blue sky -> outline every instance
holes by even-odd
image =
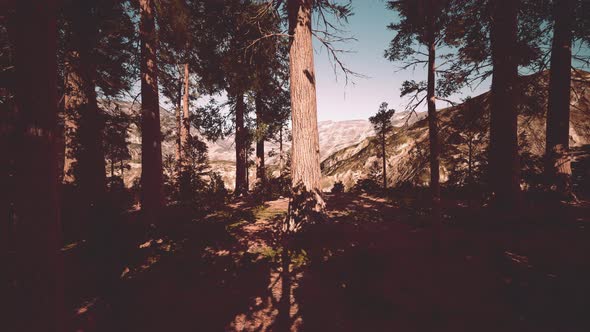
[[[399,71],[400,64],[392,63],[383,57],[384,52],[395,33],[387,29],[387,25],[397,20],[395,12],[388,10],[384,0],[363,0],[352,2],[354,15],[350,17],[346,30],[359,41],[339,46],[353,52],[342,55],[342,59],[351,70],[367,76],[367,78],[354,78],[354,84],[350,83],[346,85],[342,73],[335,75],[326,50],[321,48],[318,42],[314,41],[316,50],[315,57],[318,106],[318,120],[335,120],[366,119],[377,111],[381,102],[389,102],[389,107],[403,112],[406,103],[405,99],[401,98],[399,93],[402,82],[409,79],[420,81],[426,78],[425,68],[418,67],[414,70]],[[467,90],[451,99],[456,101],[468,95],[475,96],[489,89],[489,82],[483,82],[476,91]],[[442,108],[449,105],[439,101],[436,108]]]

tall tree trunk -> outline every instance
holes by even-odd
[[[519,206],[520,195],[520,171],[518,150],[516,97],[518,73],[517,68],[517,62],[514,56],[514,51],[516,47],[517,31],[517,16],[519,1],[515,0],[493,0],[492,7],[491,46],[492,50],[493,76],[491,90],[490,148],[489,166],[491,187],[494,194],[494,205],[497,209],[509,211]]]
[[[190,129],[189,96],[190,86],[189,67],[188,63],[184,63],[184,80],[183,109],[180,132],[181,158],[183,164],[183,168],[187,166],[186,155],[186,149],[188,149],[188,146],[190,134]]]
[[[175,111],[175,117],[177,129],[177,137],[175,143],[175,155],[176,167],[180,168],[181,162],[181,141],[182,121],[181,108],[182,110],[183,89],[183,85],[179,80],[178,84],[178,88],[177,101]]]
[[[571,0],[557,0],[554,5],[554,18],[555,22],[551,58],[549,93],[546,133],[546,163],[545,172],[552,187],[565,197],[570,197],[572,193],[571,175],[572,171],[569,155],[569,128],[570,106],[571,74],[572,20],[575,2]]]
[[[64,169],[64,179],[69,182],[75,179],[80,189],[81,197],[87,207],[96,207],[102,199],[106,189],[106,166],[103,145],[103,137],[104,119],[98,106],[95,83],[97,72],[96,65],[93,61],[92,53],[97,44],[98,32],[92,3],[86,2],[76,2],[71,4],[76,15],[71,17],[71,36],[69,42],[70,48],[66,62],[67,77],[65,90],[66,138]],[[77,178],[73,179],[72,168],[75,162],[76,168],[75,174]]]
[[[264,106],[261,98],[258,94],[255,99],[256,115],[257,134],[256,149],[256,177],[259,182],[264,186],[266,181],[265,162],[265,151],[264,149],[265,133],[263,133],[263,127],[264,123],[263,118],[263,108]]]
[[[141,86],[142,104],[141,123],[142,145],[141,201],[142,210],[146,212],[158,212],[164,204],[161,142],[160,116],[159,107],[158,84],[157,80],[158,72],[156,53],[158,47],[155,26],[153,0],[140,0],[140,18],[141,56]]]
[[[290,62],[290,82],[292,125],[292,160],[291,164],[292,184],[295,187],[302,185],[309,191],[315,192],[318,203],[315,209],[322,210],[325,205],[321,196],[320,178],[321,180],[319,138],[317,120],[316,88],[311,25],[313,0],[288,0],[288,10],[290,42],[289,48]]]
[[[279,176],[282,177],[283,175],[284,164],[283,153],[283,128],[282,125],[279,131]]]
[[[244,92],[239,92],[236,96],[236,106],[235,108],[236,124],[235,145],[236,149],[236,168],[235,191],[235,195],[242,195],[247,192],[246,165],[246,134],[244,126],[244,115],[245,111],[244,96]]]
[[[80,92],[79,83],[80,79],[75,71],[71,62],[73,58],[77,57],[77,52],[70,52],[68,57],[65,62],[65,78],[64,111],[64,152],[63,175],[62,179],[63,183],[72,184],[75,180],[73,172],[73,167],[75,163],[75,152],[74,147],[75,137],[77,133],[77,113],[78,105],[81,104],[78,100],[76,92]]]
[[[18,110],[18,122],[15,155],[15,182],[18,186],[13,194],[15,241],[16,263],[14,267],[15,280],[11,280],[8,293],[1,296],[11,302],[3,316],[9,321],[5,331],[65,331],[64,316],[62,247],[60,216],[58,201],[57,134],[57,80],[56,47],[57,38],[55,1],[37,1],[23,0],[16,2],[16,99]]]
[[[386,162],[386,136],[384,131],[382,134],[382,154],[383,174],[383,188],[384,190],[387,189],[387,181]]]
[[[121,159],[120,161],[120,165],[121,179],[124,187],[124,170],[123,159]]]
[[[435,74],[436,46],[435,21],[431,5],[428,10],[430,19],[427,33],[428,35],[428,61],[427,94],[428,121],[429,135],[429,151],[430,173],[430,185],[432,204],[432,217],[434,229],[434,241],[435,248],[438,247],[440,238],[441,218],[440,175],[439,146],[439,136],[438,123],[436,109],[435,82]]]

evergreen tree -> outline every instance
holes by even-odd
[[[392,118],[395,112],[395,109],[387,109],[388,104],[384,102],[380,106],[378,111],[375,116],[370,117],[369,120],[373,126],[374,129],[381,147],[382,167],[383,181],[383,189],[387,189],[387,183],[386,160],[387,160],[386,153],[386,143],[387,135],[391,133],[393,129]]]
[[[162,163],[160,118],[158,82],[158,70],[157,57],[158,41],[156,36],[155,7],[153,0],[140,0],[140,25],[141,53],[141,94],[142,100],[141,123],[142,145],[141,201],[142,209],[148,216],[158,212],[164,203],[163,192],[163,180]]]

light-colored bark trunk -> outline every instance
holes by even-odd
[[[320,181],[321,177],[320,164],[319,138],[317,122],[316,80],[315,76],[311,24],[312,0],[289,0],[288,5],[289,27],[291,37],[289,50],[290,60],[290,80],[292,127],[292,160],[291,165],[293,186],[303,185],[307,190],[316,192],[321,201],[321,192]]]
[[[140,0],[141,71],[141,86],[142,104],[141,123],[142,145],[141,203],[142,210],[153,216],[150,212],[158,212],[164,204],[163,191],[163,184],[160,119],[158,88],[158,70],[156,53],[158,49],[154,16],[154,5],[153,0]]]
[[[385,132],[383,132],[382,137],[382,157],[383,177],[383,189],[387,189],[387,179],[386,160],[386,137]]]
[[[190,134],[190,124],[189,101],[190,81],[189,70],[189,66],[187,62],[184,66],[184,81],[183,88],[184,86],[183,101],[183,109],[181,121],[180,134],[181,156],[182,167],[187,167],[186,152],[189,147],[188,146]]]
[[[263,103],[261,98],[257,95],[255,99],[256,115],[256,120],[257,130],[258,134],[256,144],[256,177],[259,182],[264,186],[266,180],[265,157],[265,153],[264,146],[265,136],[263,132]]]
[[[283,176],[284,164],[283,145],[283,130],[282,125],[279,131],[279,176],[281,177]]]
[[[248,189],[247,184],[246,155],[246,134],[244,124],[244,115],[245,111],[244,96],[243,92],[239,92],[236,97],[236,105],[235,109],[236,123],[235,144],[236,150],[236,168],[235,191],[235,195],[242,195],[246,193]]]

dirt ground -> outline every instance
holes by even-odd
[[[445,207],[444,224],[438,238],[425,215],[402,200],[344,193],[327,196],[328,219],[288,241],[279,239],[277,223],[287,211],[287,198],[269,202],[261,206],[248,202],[233,202],[224,210],[204,217],[192,218],[182,211],[169,211],[156,227],[141,226],[132,219],[113,233],[112,243],[99,254],[81,245],[66,250],[67,285],[72,331],[486,331],[590,331],[590,205],[566,206],[558,210],[532,207],[520,216],[511,218],[491,217],[487,211],[473,210],[458,202],[448,202]]]

